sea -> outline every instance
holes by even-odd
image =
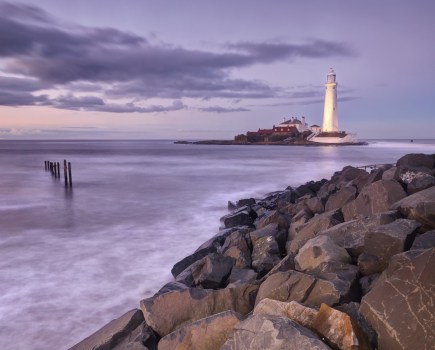
[[[0,350],[38,349],[51,350],[67,349],[130,309],[139,308],[139,300],[152,296],[165,283],[172,280],[170,270],[175,263],[192,252],[202,243],[218,232],[221,225],[219,218],[228,213],[227,202],[250,197],[261,198],[270,192],[297,186],[311,180],[329,179],[333,173],[347,165],[359,166],[392,163],[407,153],[435,153],[435,140],[368,140],[368,145],[339,147],[333,146],[308,147],[304,146],[242,146],[175,144],[171,140],[148,141],[0,141]],[[54,177],[44,167],[45,160],[62,163],[66,160],[71,163],[73,187],[65,187],[63,169],[60,178]]]

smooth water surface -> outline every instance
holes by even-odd
[[[156,292],[160,286],[171,279],[170,268],[218,231],[220,225],[219,218],[226,213],[227,201],[248,197],[260,197],[269,192],[299,185],[307,181],[330,177],[336,171],[347,165],[355,166],[379,163],[393,163],[405,153],[435,153],[435,141],[415,141],[414,143],[395,141],[371,141],[369,146],[321,147],[175,145],[168,141],[0,141],[0,349],[66,349],[128,310],[139,306],[139,300]],[[44,160],[63,162],[63,158],[73,163],[73,189],[65,188],[63,178],[54,178],[44,170]]]

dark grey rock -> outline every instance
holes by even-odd
[[[433,169],[435,164],[434,158],[430,155],[424,154],[407,154],[399,159],[396,164],[396,167],[400,168],[401,167],[426,167],[430,169]]]
[[[358,263],[358,268],[362,275],[366,276],[369,275],[380,272],[384,269],[384,267],[380,260],[377,256],[369,254],[365,252],[363,252],[363,253],[359,255],[357,265]]]
[[[285,248],[285,243],[287,239],[287,231],[280,228],[279,224],[275,223],[271,223],[264,227],[251,232],[249,234],[253,247],[259,238],[272,236],[278,244],[280,252],[284,252]]]
[[[416,236],[416,237],[410,249],[412,250],[419,249],[425,249],[434,248],[435,246],[435,230],[431,230],[433,231],[428,231],[423,234]]]
[[[361,299],[360,313],[377,332],[379,349],[419,349],[426,350],[433,349],[435,344],[435,305],[432,300],[435,293],[435,275],[433,271],[435,264],[435,248],[424,250],[414,250],[396,255],[392,258],[388,267],[380,277],[370,292]]]
[[[242,206],[252,205],[256,204],[256,200],[253,198],[248,198],[246,199],[239,199],[241,200],[237,201],[236,207],[237,205],[237,208],[244,207]]]
[[[271,270],[274,266],[280,262],[281,258],[281,254],[279,246],[277,242],[272,235],[259,238],[253,242],[253,249],[251,258],[252,260],[252,265],[253,269],[257,272],[260,277],[264,275]]]
[[[230,228],[238,226],[252,226],[254,221],[257,217],[257,215],[255,211],[251,209],[248,209],[228,215],[223,218],[223,223],[224,221],[225,228]]]
[[[228,279],[230,285],[228,287],[235,285],[246,284],[253,283],[257,278],[257,273],[252,269],[242,269],[234,267],[232,270],[230,275]]]
[[[142,341],[146,332],[148,332],[149,338],[148,344],[152,345],[153,342],[151,338],[154,338],[154,346],[156,343],[152,330],[148,328],[144,329],[144,318],[140,310],[135,309],[129,311],[118,319],[113,320],[96,332],[71,348],[69,350],[87,350],[91,349],[96,350],[108,350],[116,348],[120,350],[146,349]]]
[[[432,187],[425,190],[420,191],[394,203],[390,208],[398,210],[407,218],[413,220],[419,221],[423,226],[424,230],[430,230],[435,229],[435,187]]]
[[[391,168],[383,172],[382,179],[385,180],[394,180],[395,172],[396,174],[397,167],[391,167]]]
[[[238,268],[251,268],[251,253],[249,236],[239,231],[235,231],[228,236],[225,241],[221,249],[223,255],[233,258],[235,262],[234,266]],[[247,237],[249,241],[248,244]]]
[[[271,350],[299,350],[303,349],[318,350],[326,350],[331,348],[322,342],[318,336],[313,332],[286,317],[266,315],[259,314],[250,316],[245,320],[236,325],[233,332],[220,350],[262,350],[266,349]]]
[[[414,177],[408,185],[407,187],[407,191],[410,195],[434,186],[435,186],[435,177],[430,175],[421,175],[423,176],[418,176]]]
[[[399,219],[391,223],[370,229],[366,235],[364,240],[365,252],[368,254],[376,256],[379,260],[379,262],[383,269],[387,266],[390,258],[394,255],[402,252],[410,248],[420,226],[420,224],[413,220]]]
[[[252,229],[248,226],[238,226],[240,227],[235,227],[221,230],[211,238],[199,246],[193,255],[204,249],[206,249],[212,247],[216,247],[218,251],[220,248],[224,243],[226,239],[231,233],[235,231],[239,231],[245,234],[245,233],[250,231]],[[185,265],[186,264],[182,265],[184,266],[183,270],[188,266],[191,264]],[[199,260],[197,259],[193,261],[192,262],[192,263],[197,260]],[[213,251],[208,252],[211,253],[215,251]],[[206,255],[208,254],[203,255],[201,258]]]
[[[171,272],[175,279],[182,271],[183,271],[188,267],[197,261],[201,260],[203,258],[208,255],[208,254],[217,252],[218,246],[216,245],[211,245],[207,247],[199,250],[192,254],[184,258],[175,264],[172,269]]]
[[[381,213],[375,214],[361,219],[357,219],[338,224],[326,230],[319,232],[318,235],[327,235],[338,245],[348,250],[348,251],[352,256],[357,257],[364,251],[364,240],[365,236],[370,229],[374,227],[387,224],[401,218],[401,214],[397,211],[388,211]]]
[[[277,224],[279,229],[287,230],[290,226],[291,218],[288,214],[284,213],[282,213],[278,210],[274,210],[269,212],[268,212],[257,220],[255,223],[256,228],[259,229],[263,228],[271,224]]]
[[[366,295],[371,290],[378,279],[380,275],[380,273],[375,273],[371,275],[364,276],[359,280],[360,288],[361,286],[362,295]]]

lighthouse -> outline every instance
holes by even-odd
[[[336,75],[333,69],[331,67],[327,75],[327,80],[325,86],[325,91],[324,108],[323,119],[322,132],[335,132],[339,131],[338,126],[337,100],[337,88]]]

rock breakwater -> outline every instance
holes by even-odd
[[[140,309],[129,311],[70,349],[74,350],[205,349],[381,349],[433,349],[435,345],[435,273],[435,155],[409,154],[399,159],[395,167],[387,166],[368,172],[347,166],[327,180],[311,181],[296,188],[290,187],[261,199],[244,199],[228,205],[230,213],[221,219],[223,227],[217,234],[175,265],[172,271],[175,280],[163,286],[155,295],[140,302]]]

